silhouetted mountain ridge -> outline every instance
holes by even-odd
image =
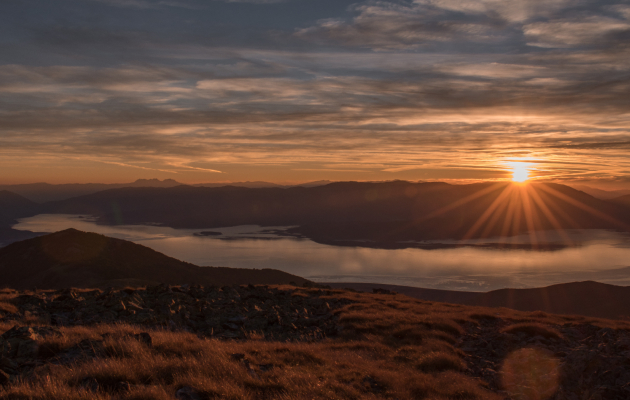
[[[75,197],[87,195],[110,189],[133,187],[160,187],[165,188],[186,185],[171,179],[167,179],[161,180],[153,178],[154,179],[139,179],[130,183],[119,183],[109,184],[97,183],[75,184],[59,184],[39,183],[7,185],[0,185],[0,190],[8,190],[38,203],[43,203],[53,201],[61,201]],[[331,182],[329,181],[318,181],[295,185],[284,185],[261,181],[227,182],[191,184],[187,186],[204,187],[217,187],[232,186],[254,188],[267,188],[276,187],[281,188],[299,186],[309,187],[323,185]]]
[[[134,188],[114,189],[45,205],[46,212],[95,215],[102,224],[136,224],[159,223],[170,227],[198,229],[254,224],[264,226],[284,226],[299,225],[291,233],[301,234],[323,243],[341,244],[347,241],[367,241],[380,244],[408,241],[495,237],[501,237],[546,230],[589,229],[605,229],[630,230],[630,208],[598,199],[565,185],[551,184],[536,184],[520,185],[505,183],[484,183],[468,185],[453,185],[437,182],[414,183],[401,181],[375,183],[363,182],[338,182],[316,187],[268,188],[255,189],[229,186],[215,188],[182,186],[167,188]]]
[[[307,280],[278,270],[264,269],[260,270],[217,267],[201,267],[175,259],[138,244],[93,233],[86,233],[71,228],[63,231],[14,243],[0,250],[0,285],[19,289],[38,288],[96,287],[134,285],[139,286],[158,283],[179,284],[228,285],[233,284],[276,284],[294,282],[301,284]]]
[[[630,195],[625,195],[609,200],[612,204],[613,203],[627,207],[630,207]]]
[[[0,190],[0,219],[13,219],[31,215],[38,210],[39,205],[22,196],[12,192],[4,190]]]

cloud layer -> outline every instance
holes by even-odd
[[[248,1],[66,0],[53,5],[36,0],[0,4],[0,84],[0,168],[8,173],[1,180],[32,180],[48,165],[49,180],[90,179],[76,171],[103,171],[99,179],[120,180],[127,177],[168,176],[184,181],[241,180],[298,181],[317,179],[430,179],[460,181],[506,178],[509,161],[525,159],[535,164],[538,178],[625,184],[629,171],[630,113],[630,6],[615,1],[466,1],[444,0],[334,2],[326,0]]]

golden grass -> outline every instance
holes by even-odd
[[[519,334],[523,334],[528,337],[534,337],[538,336],[542,337],[546,339],[554,339],[559,340],[563,338],[561,333],[555,329],[551,327],[538,323],[521,323],[519,324],[511,325],[501,329],[501,333]]]
[[[88,327],[63,327],[61,337],[47,336],[40,344],[39,357],[45,361],[59,356],[85,339],[103,340],[99,357],[66,365],[46,365],[37,369],[32,380],[22,380],[0,389],[0,399],[66,400],[83,399],[173,399],[176,391],[184,387],[193,387],[203,398],[248,399],[496,399],[503,398],[486,390],[480,382],[465,375],[467,366],[456,344],[465,324],[475,324],[500,319],[512,323],[502,331],[508,333],[561,338],[552,325],[579,324],[591,319],[476,307],[470,307],[420,301],[401,295],[376,295],[335,290],[304,289],[297,290],[296,296],[307,296],[314,291],[326,296],[350,299],[352,303],[334,311],[343,329],[338,337],[316,342],[276,342],[261,340],[262,336],[254,334],[246,341],[223,341],[199,337],[191,333],[150,330],[154,345],[149,346],[129,336],[147,329],[126,325],[99,325]],[[593,320],[598,326],[628,329],[630,325],[627,321]],[[2,322],[0,329],[8,330],[14,324]],[[98,390],[90,391],[96,383]]]

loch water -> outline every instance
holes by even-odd
[[[571,237],[571,246],[566,246],[566,234],[563,240],[551,234],[541,235],[550,245],[541,250],[526,248],[505,248],[486,246],[481,241],[430,243],[429,248],[377,249],[359,245],[355,247],[320,244],[305,238],[288,237],[274,233],[287,227],[244,226],[204,229],[175,229],[161,226],[145,225],[112,226],[98,225],[90,216],[43,214],[19,220],[13,229],[37,232],[55,232],[69,228],[98,233],[138,243],[175,258],[202,266],[221,266],[239,268],[274,268],[321,282],[367,282],[453,290],[485,291],[508,287],[515,288],[538,287],[559,283],[590,280],[619,285],[630,285],[630,235],[598,230],[565,232]],[[530,237],[509,238],[510,242],[527,243]],[[498,242],[489,238],[486,244]],[[213,232],[207,235],[199,234],[205,231]]]

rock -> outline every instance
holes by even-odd
[[[6,373],[5,372],[0,370],[0,386],[4,386],[10,384],[11,380],[10,376]]]
[[[258,367],[261,372],[266,372],[271,370],[276,366],[273,364],[259,364]]]
[[[94,392],[98,391],[100,389],[100,385],[96,379],[92,377],[87,377],[89,378],[84,378],[79,384],[79,386],[83,387],[88,390]]]
[[[18,368],[18,364],[13,360],[5,357],[1,357],[0,360],[0,370],[1,370],[10,374],[14,374],[16,373]]]
[[[203,396],[196,390],[191,387],[186,386],[179,389],[177,391],[175,396],[177,400],[205,400],[205,396]]]
[[[331,292],[298,289],[282,290],[265,286],[226,286],[220,289],[212,286],[204,287],[199,285],[175,287],[156,285],[145,289],[99,290],[81,292],[62,290],[41,295],[18,294],[20,314],[15,317],[20,320],[29,311],[40,318],[45,317],[55,326],[88,326],[101,323],[113,323],[118,322],[164,329],[185,330],[204,336],[211,336],[224,339],[242,339],[246,332],[255,332],[270,340],[320,340],[326,335],[332,336],[339,332],[338,319],[333,313],[335,309],[350,303],[350,300],[321,299],[322,296],[329,296]],[[25,358],[34,353],[35,344],[23,345],[20,355]],[[0,340],[0,350],[16,352],[19,347],[11,347],[10,342]],[[150,346],[149,336],[135,338]],[[75,347],[77,354],[85,351]]]
[[[150,334],[146,332],[141,332],[143,333],[135,334],[134,337],[135,339],[143,343],[149,347],[152,347],[152,338]]]
[[[239,326],[235,325],[237,324],[229,323],[225,323],[222,325],[224,329],[228,329],[234,331],[235,331],[239,330]]]
[[[117,392],[126,392],[130,391],[131,387],[130,383],[125,381],[122,381],[117,383],[114,389]]]
[[[4,353],[4,355],[10,358],[15,359],[20,363],[36,358],[39,346],[36,340],[40,340],[42,337],[37,333],[36,329],[29,327],[22,327],[14,326],[13,328],[3,334],[2,337],[9,345],[4,347],[9,350]]]

